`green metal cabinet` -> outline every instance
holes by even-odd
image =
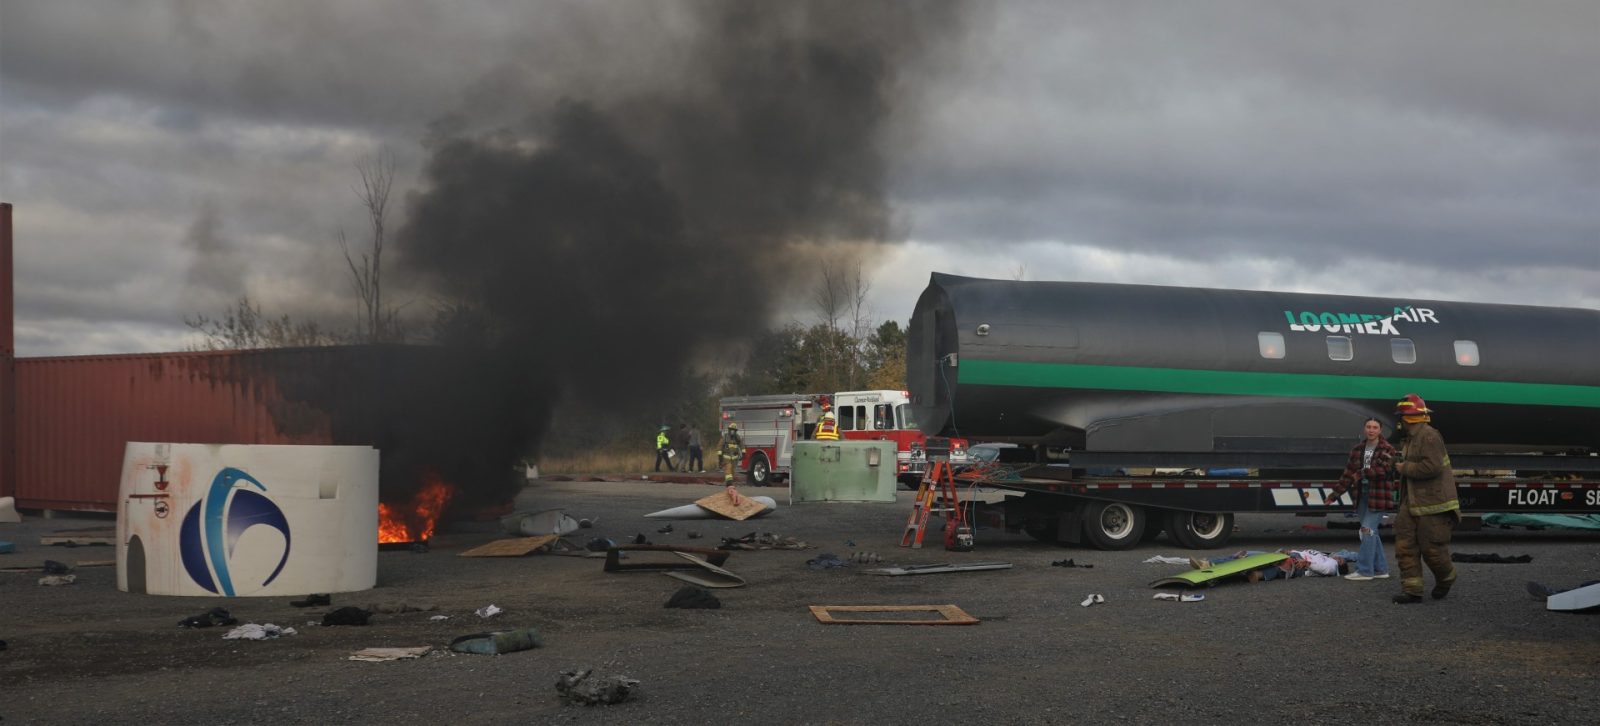
[[[894,502],[897,488],[897,445],[891,441],[801,441],[794,445],[790,483],[790,503],[826,501],[853,502]]]

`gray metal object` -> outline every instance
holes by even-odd
[[[790,482],[790,503],[831,501],[836,502],[894,502],[897,488],[896,456],[897,444],[892,441],[805,441],[794,444],[793,467]]]

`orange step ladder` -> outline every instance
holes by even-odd
[[[947,550],[965,551],[973,548],[972,535],[959,500],[954,479],[954,471],[947,460],[937,459],[932,461],[919,486],[901,543],[902,547],[921,548],[926,531],[929,515],[940,514],[944,520],[945,546]]]

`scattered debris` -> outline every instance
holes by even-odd
[[[347,660],[370,662],[383,662],[419,658],[431,652],[432,646],[417,646],[415,647],[379,647],[367,648],[356,652],[349,656]]]
[[[115,527],[96,527],[62,530],[40,537],[40,545],[57,545],[71,547],[90,545],[114,545],[116,540]]]
[[[57,586],[70,585],[74,583],[76,579],[76,575],[67,574],[69,575],[50,575],[40,578],[38,584],[42,586]]]
[[[485,619],[501,614],[504,610],[493,604],[490,604],[482,608],[475,610],[474,613],[479,617]]]
[[[439,609],[437,605],[424,603],[422,604],[399,602],[395,603],[383,603],[367,604],[366,609],[376,614],[398,614],[416,612],[431,612]]]
[[[697,531],[689,531],[686,535],[688,539],[698,539],[704,537],[701,533]]]
[[[719,567],[725,563],[731,553],[722,550],[672,545],[637,544],[633,545],[621,545],[608,549],[604,572],[655,571],[681,570],[699,567],[706,562]],[[704,561],[694,557],[688,562],[673,560],[662,562],[643,562],[624,564],[620,561],[624,552],[661,552],[690,553],[704,556]]]
[[[1600,608],[1600,583],[1589,582],[1574,589],[1551,593],[1546,600],[1546,609],[1560,611],[1592,611]]]
[[[440,614],[440,615],[429,616],[429,621],[440,621],[449,619],[452,616]]]
[[[652,544],[643,533],[638,533],[633,540],[633,545],[648,545]]]
[[[43,567],[44,574],[51,575],[63,575],[73,572],[73,567],[53,560],[45,560]]]
[[[563,509],[551,509],[547,510],[514,512],[500,519],[503,530],[506,534],[521,535],[529,537],[551,535],[559,536],[571,533],[582,527],[581,522],[565,514]]]
[[[203,628],[217,626],[233,625],[237,623],[236,619],[232,617],[228,610],[220,607],[216,607],[206,612],[183,619],[178,623],[178,627],[185,628]]]
[[[818,621],[825,624],[878,624],[901,625],[965,625],[976,624],[981,622],[952,603],[947,605],[908,605],[862,606],[827,606],[811,605],[809,608]],[[863,618],[859,619],[841,619],[834,617],[833,611],[842,612],[867,613],[882,613],[931,612],[940,614],[940,619],[924,619],[908,620]]]
[[[1210,583],[1215,580],[1244,573],[1289,559],[1289,555],[1282,553],[1262,553],[1244,557],[1202,569],[1192,569],[1176,575],[1160,578],[1150,583],[1151,588],[1167,585],[1181,585],[1192,587]],[[1188,560],[1184,559],[1182,564],[1189,565]]]
[[[368,626],[372,612],[353,606],[346,606],[334,610],[324,615],[321,622],[322,626]]]
[[[1186,593],[1182,594],[1174,593],[1156,593],[1152,599],[1180,602],[1197,602],[1205,599],[1204,594],[1194,593]]]
[[[331,605],[331,597],[327,594],[311,594],[300,600],[290,601],[290,606],[300,608]]]
[[[665,534],[673,532],[674,530],[673,526],[669,523],[657,530],[658,533]]]
[[[589,706],[600,704],[613,704],[627,700],[632,690],[641,683],[635,679],[620,675],[590,680],[592,673],[591,668],[577,671],[562,671],[555,686],[559,696],[567,703]]]
[[[14,552],[15,548],[12,542],[0,540],[0,554],[8,554]]]
[[[1076,564],[1073,559],[1064,559],[1064,560],[1051,561],[1050,565],[1055,567],[1076,568],[1092,569],[1095,565],[1091,564]]]
[[[709,519],[722,518],[742,520],[757,516],[762,516],[775,510],[777,505],[773,498],[764,496],[750,497],[741,497],[739,505],[735,505],[725,491],[702,498],[694,503],[662,510],[645,515],[648,518],[675,519]]]
[[[224,634],[221,638],[231,640],[257,640],[274,639],[279,637],[296,635],[297,631],[293,627],[284,628],[270,623],[264,624],[247,623],[239,626]]]
[[[744,586],[746,582],[743,577],[689,553],[675,552],[679,557],[701,569],[698,570],[678,571],[669,571],[663,572],[666,576],[693,584],[714,588],[731,588]]]
[[[578,524],[579,528],[592,528],[599,518],[590,519],[588,518],[578,519]]]
[[[452,651],[472,654],[495,655],[532,649],[543,646],[542,638],[535,628],[523,628],[514,630],[479,633],[461,636],[453,640],[449,646]]]
[[[842,559],[831,553],[823,553],[806,562],[809,569],[816,570],[822,570],[842,568],[850,566],[850,562]]]
[[[896,576],[934,574],[1009,569],[1013,567],[1012,563],[1002,562],[981,562],[977,563],[949,564],[937,564],[895,567],[864,571],[869,574]]]
[[[459,557],[520,557],[549,546],[559,539],[559,535],[553,534],[496,540],[480,546],[458,553]]]
[[[1089,595],[1079,604],[1084,607],[1088,607],[1094,604],[1106,602],[1104,596],[1098,593]]]
[[[881,562],[881,557],[875,552],[858,551],[851,554],[850,561],[863,564],[876,564]]]
[[[1165,556],[1153,556],[1143,561],[1143,563],[1150,564],[1160,564],[1181,565],[1188,564],[1190,558]]]
[[[1475,563],[1519,564],[1524,563],[1530,563],[1533,559],[1531,555],[1503,556],[1497,553],[1481,554],[1454,552],[1451,556],[1451,562]]]
[[[783,549],[794,550],[811,549],[812,545],[792,537],[782,537],[769,533],[752,533],[736,538],[723,538],[717,549],[730,550],[750,550]]]
[[[721,609],[721,601],[705,589],[689,586],[680,589],[665,603],[664,607],[669,608],[696,609]]]
[[[617,546],[616,541],[603,537],[595,537],[588,541],[584,547],[591,552],[604,552]]]

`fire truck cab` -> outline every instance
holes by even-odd
[[[721,400],[721,416],[724,428],[729,421],[739,423],[746,454],[740,465],[751,484],[764,485],[775,479],[786,479],[790,472],[794,442],[813,438],[815,429],[826,409],[834,412],[841,440],[887,440],[896,442],[898,479],[904,484],[915,486],[922,477],[929,454],[928,437],[918,429],[912,417],[909,395],[905,390],[846,391],[834,394],[794,394],[726,397]],[[959,439],[940,439],[939,444],[948,441],[947,446],[934,446],[937,455],[947,455],[953,463],[966,463],[966,441]]]

